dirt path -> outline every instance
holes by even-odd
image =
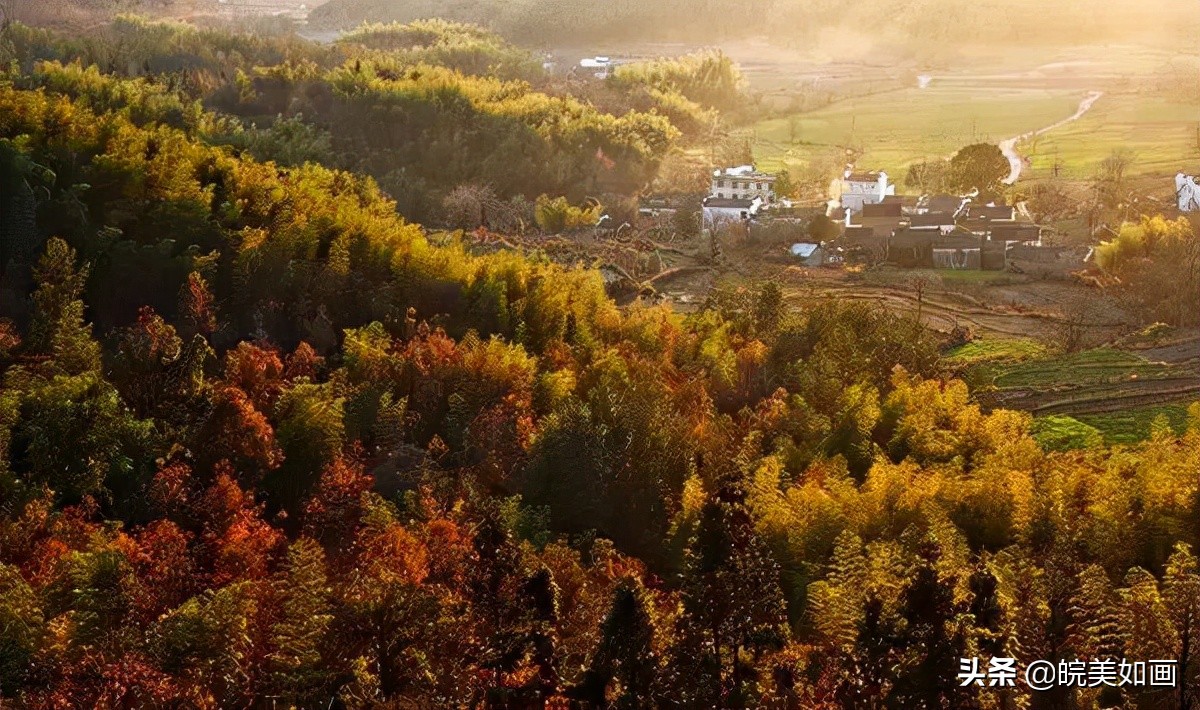
[[[1003,183],[1011,185],[1019,179],[1022,169],[1022,158],[1016,151],[1016,144],[1036,136],[1056,129],[1078,119],[1088,112],[1099,98],[1105,94],[1101,91],[1092,91],[1081,101],[1076,112],[1072,115],[1051,125],[1000,142],[999,146],[1010,165],[1010,173]]]

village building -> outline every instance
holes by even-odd
[[[924,230],[935,231],[941,234],[949,234],[955,231],[957,224],[954,215],[947,212],[931,211],[912,215],[909,219],[909,227],[915,230]]]
[[[974,234],[959,231],[948,235],[939,235],[934,238],[931,244],[930,254],[933,268],[938,269],[969,270],[978,270],[984,268],[983,251],[985,240]],[[997,268],[1003,268],[1003,249],[995,252],[999,258]]]
[[[824,249],[821,244],[814,243],[800,242],[792,245],[790,249],[790,253],[806,266],[810,266],[814,267],[823,265],[825,257]]]
[[[982,258],[981,249],[977,243],[973,246],[956,246],[950,245],[934,246],[931,251],[934,269],[977,270],[982,269]]]
[[[960,230],[947,234],[941,234],[939,230],[906,227],[896,231],[888,241],[886,261],[907,268],[927,268],[960,270],[1001,269],[1005,266],[1004,244],[989,244],[984,237]]]
[[[857,226],[870,227],[881,232],[889,232],[899,228],[905,219],[901,202],[882,202],[874,204],[869,203],[862,206],[861,211],[847,211],[847,226]]]
[[[1005,243],[1029,243],[1040,244],[1042,227],[1036,224],[1020,222],[1012,223],[993,223],[988,226],[987,234],[989,241]]]
[[[759,198],[765,204],[770,205],[776,202],[775,184],[776,176],[757,171],[753,166],[747,165],[714,171],[711,181],[710,196],[721,199],[748,200]]]
[[[986,205],[980,204],[968,204],[960,216],[958,221],[959,225],[978,234],[985,234],[1000,225],[1012,224],[1016,222],[1016,209],[1010,206],[991,204]]]
[[[582,59],[579,63],[580,67],[597,79],[603,80],[608,78],[611,74],[615,66],[611,58],[607,56],[596,56]]]
[[[861,211],[864,205],[882,203],[889,195],[895,195],[895,185],[890,183],[886,172],[855,172],[852,168],[848,167],[843,174],[840,184],[840,192],[839,203],[841,207],[855,211]]]
[[[723,226],[748,222],[757,215],[763,206],[762,198],[746,199],[736,199],[716,197],[709,197],[704,200],[702,208],[702,226],[706,229],[717,229]]]
[[[913,230],[908,227],[895,231],[887,240],[886,253],[885,259],[890,263],[906,268],[932,267],[932,252],[934,235],[926,230]]]
[[[945,194],[923,196],[919,199],[916,210],[917,213],[938,212],[945,212],[956,218],[962,213],[970,202],[969,198]]]
[[[851,255],[859,254],[859,260],[871,264],[877,263],[886,259],[887,255],[888,242],[892,235],[892,231],[881,232],[872,227],[856,226],[850,226],[845,229],[842,240],[843,245]]]
[[[882,204],[889,204],[896,203],[901,206],[902,214],[907,215],[916,214],[919,203],[919,196],[913,195],[898,195],[892,194],[884,197]]]

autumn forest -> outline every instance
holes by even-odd
[[[444,23],[369,28],[331,45],[123,18],[107,34],[75,35],[11,24],[0,35],[0,544],[0,706],[30,708],[989,708],[1196,708],[1200,702],[1200,403],[1182,434],[1162,421],[1142,443],[1050,453],[1033,438],[1029,414],[982,407],[944,362],[940,338],[913,319],[858,300],[789,309],[777,285],[716,289],[694,313],[651,304],[617,305],[590,264],[567,267],[530,253],[474,250],[456,228],[464,184],[489,185],[484,224],[500,232],[568,225],[588,195],[631,195],[650,183],[676,142],[701,133],[729,106],[728,62],[713,54],[626,79],[625,88],[580,99],[545,79],[527,54],[478,29]],[[997,688],[959,683],[960,657],[1174,659],[1176,687]]]

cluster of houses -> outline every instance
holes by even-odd
[[[890,263],[901,267],[947,269],[1007,269],[1045,276],[1062,276],[1081,267],[1083,256],[1070,249],[1042,245],[1042,227],[1022,218],[1014,207],[999,201],[980,201],[976,195],[898,195],[886,172],[859,172],[848,166],[838,183],[841,194],[826,207],[826,215],[839,226],[840,236],[821,243],[800,239],[791,248],[792,255],[806,265],[854,261],[869,263]],[[702,202],[703,228],[714,231],[724,228],[767,229],[775,222],[795,219],[795,210],[774,194],[775,177],[747,165],[713,172],[709,196]]]

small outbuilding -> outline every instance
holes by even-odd
[[[814,267],[823,265],[825,256],[823,248],[821,244],[800,242],[792,245],[790,249],[792,256],[798,259],[805,265]]]

